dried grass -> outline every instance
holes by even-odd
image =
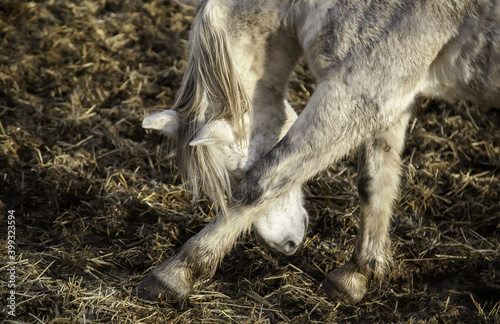
[[[306,187],[312,226],[300,251],[292,257],[279,256],[260,247],[252,238],[241,242],[225,259],[214,279],[196,288],[194,294],[182,304],[151,304],[130,297],[130,291],[150,269],[172,255],[184,241],[200,230],[211,219],[211,206],[203,199],[193,209],[161,136],[141,130],[141,120],[148,112],[171,106],[185,66],[185,43],[194,10],[168,1],[110,0],[61,0],[33,1],[5,0],[0,3],[0,167],[2,222],[6,229],[6,210],[16,210],[17,269],[16,317],[7,317],[6,308],[1,309],[4,323],[279,323],[387,322],[410,323],[500,322],[500,154],[499,111],[461,104],[422,101],[411,124],[406,147],[401,197],[396,204],[393,232],[395,266],[391,278],[380,285],[374,284],[365,300],[355,307],[328,300],[318,286],[325,274],[345,262],[351,254],[357,233],[358,201],[356,197],[355,156],[351,156],[312,179]],[[290,101],[300,111],[314,90],[314,82],[304,66],[298,67],[291,81]],[[0,274],[2,297],[7,295],[7,264],[1,261]],[[6,235],[1,235],[0,260],[7,260]]]

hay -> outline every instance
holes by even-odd
[[[442,322],[491,322],[500,321],[500,203],[500,153],[499,112],[465,104],[422,101],[412,121],[404,155],[404,178],[391,233],[394,248],[395,268],[389,281],[373,286],[365,300],[355,307],[328,300],[318,286],[325,274],[348,260],[356,240],[358,209],[355,156],[349,157],[315,177],[306,186],[312,225],[301,250],[292,257],[279,256],[260,247],[252,238],[241,242],[224,260],[214,279],[200,285],[186,302],[175,304],[146,303],[130,296],[130,291],[150,269],[172,255],[190,236],[198,232],[212,217],[211,205],[203,199],[192,208],[162,137],[140,129],[142,118],[151,111],[171,106],[185,67],[185,44],[194,9],[168,1],[110,0],[61,0],[33,1],[5,0],[0,3],[0,166],[2,225],[6,229],[7,210],[16,210],[16,317],[8,317],[6,307],[1,310],[6,323],[22,322],[37,323],[223,323]],[[290,100],[300,112],[315,87],[305,65],[299,66],[290,82]],[[0,281],[3,299],[8,293],[7,237],[2,234],[0,249]]]

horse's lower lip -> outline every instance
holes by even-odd
[[[298,247],[294,249],[291,249],[285,248],[282,246],[280,246],[272,244],[263,244],[265,245],[270,249],[276,252],[278,252],[288,256],[292,255],[297,251]]]

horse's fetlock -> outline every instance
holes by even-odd
[[[390,271],[391,267],[391,258],[387,256],[380,256],[370,259],[361,259],[359,258],[352,260],[356,263],[358,271],[362,273],[366,276],[372,278],[376,280],[381,280],[385,278]]]

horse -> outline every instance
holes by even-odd
[[[401,157],[407,125],[417,98],[422,97],[472,101],[488,106],[498,107],[500,102],[500,4],[492,0],[379,0],[200,0],[188,41],[189,56],[185,74],[173,108],[147,116],[143,121],[143,128],[161,131],[176,143],[179,165],[196,198],[201,192],[207,193],[217,207],[217,214],[204,229],[184,243],[177,253],[152,271],[134,290],[142,299],[183,298],[189,296],[194,284],[213,276],[218,265],[240,236],[247,234],[253,229],[259,241],[271,248],[285,254],[294,254],[307,231],[308,217],[303,205],[302,185],[308,179],[354,150],[359,150],[358,189],[361,205],[359,232],[354,252],[348,262],[328,274],[321,284],[329,297],[355,303],[364,298],[370,280],[382,280],[390,270],[391,260],[389,230],[393,203],[397,196],[401,173]],[[302,56],[315,78],[317,87],[299,117],[285,99],[288,77]]]

